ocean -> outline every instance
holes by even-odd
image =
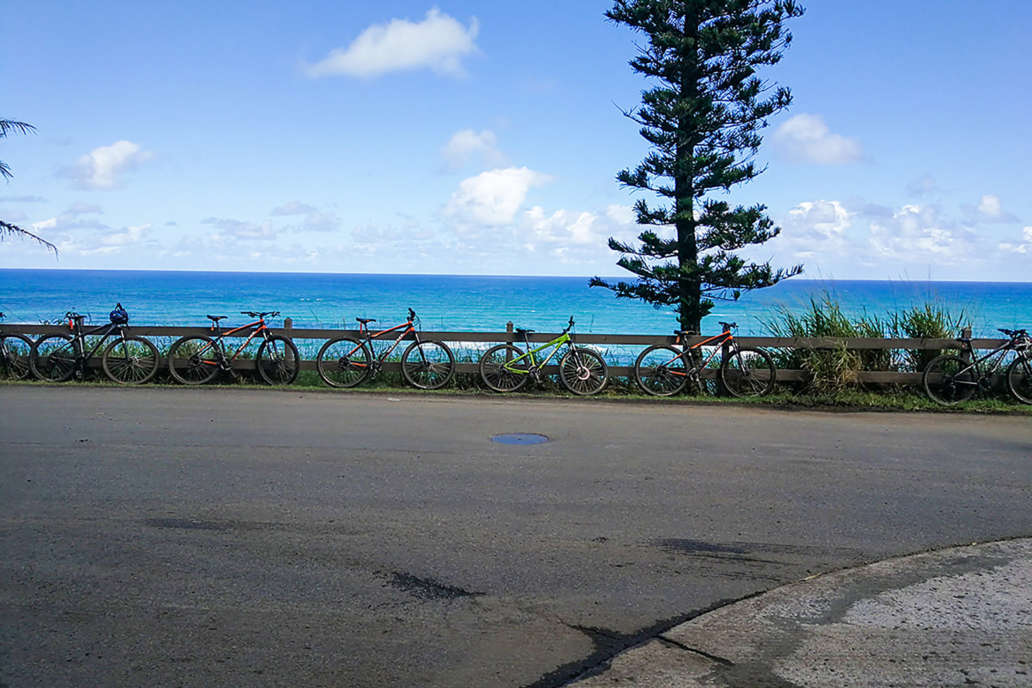
[[[588,277],[547,277],[142,271],[0,269],[0,311],[7,313],[7,323],[57,321],[68,309],[90,314],[94,323],[102,323],[118,301],[126,307],[134,324],[177,325],[206,325],[205,314],[229,315],[228,324],[245,322],[241,310],[277,310],[293,319],[295,327],[354,328],[356,317],[376,318],[383,326],[400,323],[411,306],[420,317],[423,329],[455,331],[503,331],[507,322],[545,332],[561,331],[571,314],[576,320],[575,332],[665,334],[677,328],[674,314],[633,300],[617,299],[608,290],[588,287]],[[865,312],[881,315],[928,302],[944,305],[954,312],[964,311],[972,323],[975,335],[994,336],[997,328],[1032,327],[1032,283],[808,280],[791,279],[767,289],[746,293],[736,302],[718,302],[703,324],[703,333],[717,333],[719,321],[737,321],[740,335],[768,335],[765,323],[780,309],[799,310],[807,306],[810,298],[831,294],[851,316]]]

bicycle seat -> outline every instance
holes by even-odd
[[[357,321],[362,324],[367,324],[371,322],[376,322],[376,319],[362,318],[356,318],[356,322]]]
[[[229,316],[218,315],[220,316],[206,315],[207,318],[217,323],[219,320],[227,318]]]
[[[513,331],[518,335],[525,336],[531,333],[535,332],[535,330],[526,328],[517,328]]]

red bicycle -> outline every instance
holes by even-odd
[[[317,354],[317,370],[325,383],[334,387],[354,387],[380,371],[384,362],[406,336],[411,335],[414,340],[405,350],[401,357],[401,368],[405,380],[414,387],[430,390],[442,387],[450,380],[455,370],[454,356],[451,351],[443,342],[431,341],[420,341],[414,322],[416,318],[415,312],[409,308],[407,322],[375,333],[370,333],[367,326],[376,319],[356,318],[360,325],[359,334],[363,341],[347,337],[336,338],[326,342]],[[374,339],[393,332],[399,332],[395,340],[376,357],[372,355]]]
[[[174,379],[183,384],[198,385],[211,381],[221,372],[233,372],[233,362],[253,340],[260,336],[262,340],[254,359],[257,372],[266,383],[274,385],[287,385],[296,380],[300,367],[300,358],[297,348],[292,341],[284,337],[271,334],[264,318],[278,316],[280,312],[240,312],[245,315],[256,318],[254,322],[223,332],[218,321],[228,316],[205,316],[212,321],[212,337],[194,335],[181,338],[170,347],[168,360],[170,373]],[[243,342],[232,354],[227,355],[224,338],[254,327]]]

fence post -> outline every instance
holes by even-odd
[[[962,339],[970,340],[972,335],[972,330],[970,326],[966,326],[968,327],[963,328],[961,334]],[[969,350],[965,349],[961,351],[961,358],[966,362],[970,362],[970,356],[968,351]]]
[[[514,327],[513,322],[509,321],[506,325],[507,343],[510,345],[514,345]],[[511,350],[506,350],[506,362],[511,361],[512,355]]]

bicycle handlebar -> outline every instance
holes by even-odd
[[[998,328],[998,331],[1012,338],[1016,338],[1027,337],[1029,336],[1028,332],[1024,329],[1011,330],[1002,328]]]
[[[248,316],[257,318],[274,317],[278,316],[280,313],[279,311],[263,312],[241,311],[240,313]]]
[[[733,322],[727,323],[729,322],[721,322],[718,324],[722,325],[723,331],[728,331],[738,328],[737,323]]]
[[[408,319],[410,323],[416,319],[416,315],[415,311],[411,308],[409,308],[408,311]]]

